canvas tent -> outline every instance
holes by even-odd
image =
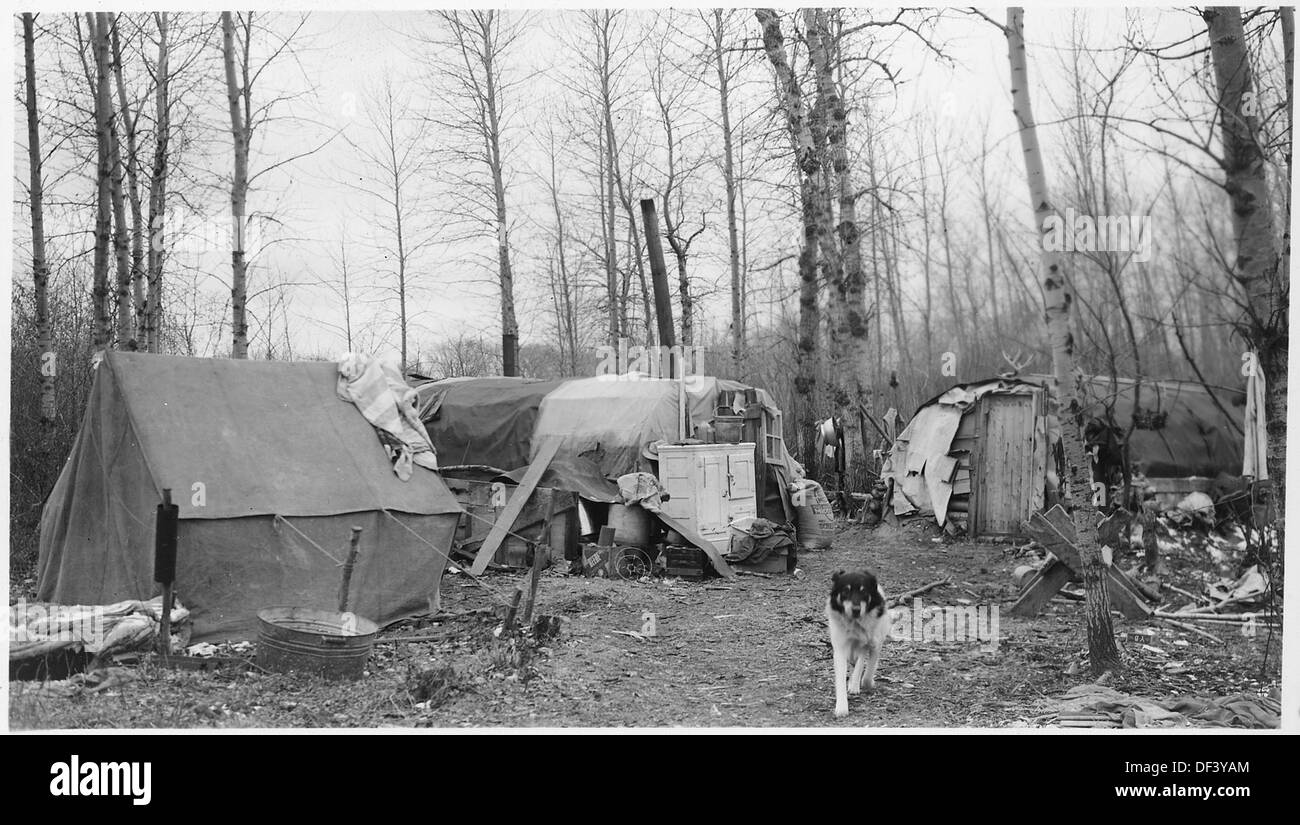
[[[42,513],[37,597],[62,604],[104,604],[126,599],[147,599],[157,590],[153,580],[153,530],[163,488],[170,489],[179,513],[176,595],[192,611],[194,640],[255,639],[257,611],[267,607],[298,606],[335,609],[343,560],[353,524],[363,528],[361,551],[352,579],[350,609],[381,624],[437,608],[438,588],[461,509],[437,473],[417,466],[409,482],[399,481],[375,432],[355,406],[337,396],[335,364],[207,359],[110,352],[98,368],[79,436]]]

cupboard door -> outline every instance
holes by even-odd
[[[728,455],[728,480],[729,520],[733,521],[744,517],[757,515],[757,509],[755,475],[755,460],[752,452],[747,450]]]
[[[687,453],[674,451],[670,454],[666,452],[660,456],[660,481],[671,496],[663,505],[666,513],[671,517],[692,526],[696,517],[695,500],[698,494],[695,488],[695,457]]]
[[[726,455],[706,454],[698,459],[700,472],[697,480],[698,486],[696,493],[696,510],[698,517],[698,530],[702,533],[709,533],[726,527],[728,515],[725,511],[726,481]]]

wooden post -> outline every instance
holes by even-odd
[[[539,539],[530,549],[531,556],[530,563],[531,567],[528,594],[524,609],[523,622],[524,626],[531,626],[531,623],[541,571],[549,562],[549,558],[552,551],[550,535],[553,517],[556,509],[555,496],[552,495],[547,515],[544,520]],[[541,552],[546,549],[545,555]]]
[[[158,506],[155,529],[155,564],[154,577],[156,582],[162,584],[161,622],[158,651],[164,657],[170,654],[170,614],[173,602],[173,586],[175,575],[176,545],[178,528],[178,507],[172,503],[170,487],[162,490],[163,502]]]
[[[359,550],[359,543],[363,528],[353,525],[349,552],[345,562],[338,599],[338,613],[346,613],[349,597],[350,582]]]

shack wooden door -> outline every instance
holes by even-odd
[[[979,401],[975,455],[972,462],[972,505],[970,535],[1012,536],[1022,534],[1021,524],[1033,514],[1034,484],[1042,482],[1034,478],[1035,400],[1034,395],[1004,395],[989,393]]]

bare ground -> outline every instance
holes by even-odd
[[[247,671],[192,672],[164,669],[149,661],[116,672],[109,686],[60,697],[31,683],[13,683],[10,710],[12,728],[332,727],[616,727],[620,726],[751,727],[1036,727],[1053,722],[1053,698],[1089,680],[1080,604],[1053,604],[1037,619],[1015,619],[1005,614],[1016,593],[1010,572],[1022,563],[1005,544],[940,541],[919,524],[909,528],[847,529],[837,537],[834,549],[799,555],[800,576],[699,581],[587,579],[548,571],[540,587],[538,613],[564,617],[557,639],[498,640],[492,634],[496,619],[476,613],[391,628],[385,635],[425,634],[431,641],[376,644],[365,679],[349,684],[326,684],[309,678]],[[821,614],[831,572],[857,566],[874,567],[889,595],[949,577],[953,583],[923,596],[926,605],[1001,605],[997,650],[971,642],[890,641],[882,658],[876,694],[851,697],[849,718],[834,720],[830,652]],[[1116,617],[1116,630],[1128,656],[1128,667],[1109,687],[1149,699],[1188,694],[1268,693],[1277,688],[1280,640],[1211,629],[1224,644],[1155,621],[1134,623]],[[492,605],[492,598],[463,576],[450,575],[443,582],[443,611],[456,612]],[[512,592],[518,577],[497,574],[486,579],[501,598]],[[657,637],[639,638],[616,631],[640,631],[647,611],[656,615]]]

